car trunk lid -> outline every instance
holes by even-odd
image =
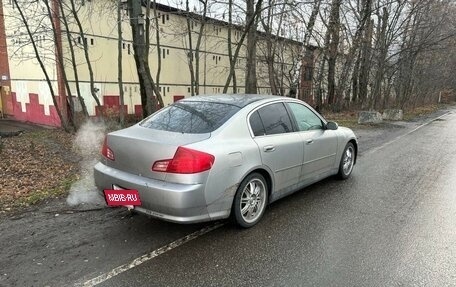
[[[166,173],[152,171],[152,166],[156,161],[168,159],[172,159],[178,147],[204,140],[210,137],[210,133],[198,134],[188,134],[152,129],[136,125],[126,129],[107,134],[107,145],[114,155],[114,160],[106,159],[107,165],[116,169],[131,173],[137,175],[159,180],[165,180]]]

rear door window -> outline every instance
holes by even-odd
[[[184,133],[200,134],[212,132],[222,125],[237,112],[241,109],[234,105],[210,102],[186,101],[181,101],[173,104],[150,116],[140,123],[141,126],[153,129]]]
[[[251,128],[254,135],[255,136],[261,136],[266,134],[265,131],[263,124],[260,117],[258,113],[258,111],[256,111],[250,116],[250,120],[249,118]]]
[[[292,124],[290,118],[286,109],[283,103],[276,103],[274,104],[268,105],[259,109],[258,112],[260,118],[263,124],[264,128],[264,134],[268,135],[292,132],[293,130]]]

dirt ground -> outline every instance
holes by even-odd
[[[59,197],[65,194],[72,182],[78,178],[78,162],[80,158],[73,148],[74,135],[69,134],[57,129],[48,129],[37,126],[25,125],[21,128],[16,122],[14,128],[9,125],[11,134],[18,134],[14,136],[2,137],[0,142],[0,215],[21,210],[48,198]]]
[[[0,159],[0,179],[1,209],[3,213],[0,217],[0,286],[59,286],[72,285],[67,282],[75,282],[97,270],[101,270],[127,262],[147,250],[162,246],[164,242],[169,242],[193,231],[199,229],[201,225],[178,226],[143,216],[131,214],[124,209],[82,205],[70,207],[66,202],[68,186],[78,178],[80,156],[73,148],[74,135],[66,134],[60,131],[40,128],[32,128],[19,136],[2,139],[2,151]],[[389,122],[374,126],[357,126],[353,128],[359,139],[359,152],[361,160],[364,153],[392,140],[449,111],[444,109],[409,121]],[[134,239],[128,236],[132,231],[135,235]],[[123,252],[114,252],[122,248]],[[20,274],[28,274],[26,278]]]

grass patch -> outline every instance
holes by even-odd
[[[414,119],[417,118],[431,114],[444,107],[444,105],[431,104],[426,106],[418,107],[411,109],[405,110],[403,119],[406,121],[409,121]]]
[[[67,194],[70,189],[72,184],[77,180],[77,176],[73,176],[63,180],[56,186],[48,189],[40,190],[34,192],[27,196],[21,198],[16,202],[17,206],[27,206],[34,205],[46,199],[51,198],[57,198]]]
[[[350,112],[333,113],[329,112],[324,112],[323,114],[326,120],[336,122],[340,126],[351,128],[355,128],[361,126],[359,125],[358,124],[358,113],[353,111],[348,111]]]

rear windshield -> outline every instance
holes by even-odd
[[[153,129],[175,132],[199,134],[212,132],[218,128],[237,112],[240,108],[236,106],[227,104],[207,102],[184,101],[174,103],[174,104],[163,109],[157,113],[147,118],[142,122],[140,124],[141,126]]]

